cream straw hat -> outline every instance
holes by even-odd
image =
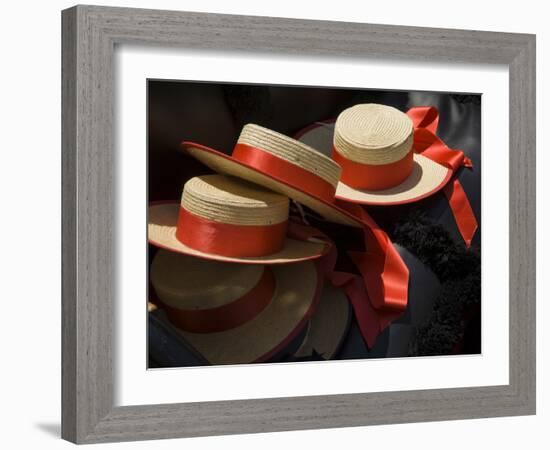
[[[153,260],[150,271],[153,302],[158,302],[177,331],[190,346],[212,364],[233,364],[265,361],[285,348],[304,328],[319,300],[322,280],[314,263],[308,261],[296,264],[271,266],[234,264],[204,260],[172,252],[159,250]]]
[[[378,104],[359,104],[345,110],[339,115],[333,127],[332,139],[329,132],[331,124],[321,123],[317,126],[311,126],[298,134],[300,140],[321,149],[329,145],[327,140],[330,139],[332,158],[342,166],[342,175],[335,194],[338,199],[361,204],[388,205],[410,203],[426,197],[443,188],[452,175],[452,171],[444,166],[414,152],[413,145],[414,132],[411,119],[404,113],[392,107]]]
[[[155,246],[201,258],[212,259],[228,262],[275,264],[281,264],[317,258],[328,251],[328,244],[316,240],[305,241],[287,238],[288,198],[284,196],[239,179],[220,175],[207,175],[190,179],[184,186],[181,202],[153,204],[148,208],[148,241]]]
[[[294,358],[306,360],[311,357],[314,359],[318,357],[326,360],[331,359],[337,354],[348,331],[351,321],[352,314],[350,302],[342,289],[333,286],[328,280],[324,286],[320,300],[311,319],[303,342],[294,354]]]
[[[182,147],[189,154],[217,172],[244,179],[285,195],[312,209],[327,219],[342,224],[361,227],[360,221],[348,212],[334,205],[334,197],[340,176],[341,169],[333,160],[308,146],[287,136],[254,124],[246,124],[243,129],[231,156],[193,142],[183,142]]]

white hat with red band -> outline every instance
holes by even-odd
[[[310,126],[298,133],[299,139],[321,150],[329,151],[332,157],[342,168],[342,175],[336,191],[336,198],[354,203],[378,205],[393,205],[415,202],[440,190],[446,185],[452,175],[452,170],[420,154],[414,153],[413,142],[414,131],[412,120],[404,113],[390,106],[375,104],[359,104],[342,111],[334,124],[323,122],[316,126]]]
[[[230,262],[256,264],[282,264],[319,258],[329,250],[329,244],[314,239],[308,240],[292,239],[287,235],[289,201],[287,197],[243,180],[216,174],[192,178],[184,186],[181,202],[156,203],[149,206],[148,215],[148,239],[151,244],[161,248],[201,258]]]
[[[296,264],[274,266],[233,264],[196,258],[159,249],[153,260],[151,267],[151,300],[165,310],[169,320],[188,344],[211,364],[234,364],[266,361],[287,346],[305,327],[319,301],[322,282],[316,263],[307,261]]]
[[[184,142],[180,145],[189,154],[217,172],[241,178],[285,195],[305,205],[329,220],[338,223],[358,227],[362,226],[361,221],[352,214],[335,205],[334,198],[341,172],[340,166],[331,159],[305,144],[277,132],[254,124],[246,124],[243,129],[231,156],[197,143]]]

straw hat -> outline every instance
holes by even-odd
[[[299,202],[315,211],[325,218],[334,222],[361,228],[361,222],[351,214],[333,204],[341,169],[334,161],[310,147],[294,139],[266,128],[253,124],[246,124],[243,129],[231,156],[194,142],[184,142],[180,145],[189,154],[217,172],[247,180],[285,195]]]
[[[339,115],[334,125],[331,150],[333,159],[342,166],[342,175],[335,194],[338,199],[360,204],[389,205],[415,202],[432,194],[443,188],[453,174],[451,170],[415,152],[413,148],[413,125],[411,119],[405,114],[393,107],[376,104],[359,104],[345,110]],[[301,140],[321,148],[327,146],[329,124],[320,123],[318,127],[309,127],[299,134]]]
[[[148,238],[150,243],[158,247],[197,257],[228,262],[278,264],[301,261],[321,257],[328,249],[328,245],[319,241],[305,241],[293,239],[286,236],[289,199],[284,196],[239,179],[218,175],[208,175],[193,178],[184,185],[181,202],[151,204],[148,213]]]
[[[154,306],[154,310],[149,309],[148,320],[148,357],[149,363],[148,368],[154,368],[206,366],[211,364],[185,340],[181,334],[175,326],[171,324],[164,309],[150,303]],[[310,326],[310,322],[306,322],[308,323],[283,347],[267,359],[261,361],[266,363],[279,362],[288,362],[290,358],[294,359],[294,355],[303,343],[308,333]]]
[[[322,279],[315,264],[308,261],[299,264],[274,266],[233,264],[203,260],[159,249],[153,260],[150,271],[154,302],[158,302],[165,309],[167,316],[183,339],[211,364],[234,364],[264,361],[277,354],[296,337],[307,323],[319,299]]]
[[[350,324],[352,315],[350,303],[343,290],[332,286],[329,282],[325,282],[322,295],[318,305],[309,323],[304,341],[301,345],[294,353],[292,359],[296,359],[321,358],[326,360],[331,359],[337,354],[347,334]]]

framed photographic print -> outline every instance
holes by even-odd
[[[527,414],[535,412],[535,36],[529,35],[88,6],[76,6],[63,12],[63,438],[79,443],[199,436]]]

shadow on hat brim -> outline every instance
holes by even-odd
[[[272,270],[276,278],[277,287],[273,298],[266,308],[255,318],[238,327],[221,332],[211,333],[190,333],[171,325],[174,330],[191,348],[212,365],[242,364],[267,361],[277,355],[289,345],[304,329],[318,305],[322,291],[323,278],[316,263],[307,261],[301,264],[273,266]],[[152,296],[154,301],[156,295],[153,291]]]
[[[444,166],[419,154],[414,154],[414,164],[412,173],[406,180],[393,188],[382,190],[366,190],[353,188],[340,181],[336,191],[336,199],[358,204],[388,206],[406,204],[416,202],[434,194],[443,188],[449,181],[453,172]],[[297,132],[293,137],[320,151],[327,156],[331,156],[332,148],[332,133],[334,122],[329,120],[312,124]]]
[[[246,180],[285,195],[318,213],[326,219],[341,224],[358,227],[362,226],[361,222],[351,214],[335,205],[300,189],[291,186],[284,181],[276,177],[260,171],[249,165],[236,160],[230,156],[200,144],[189,142],[183,142],[180,147],[190,155],[218,173],[229,175]]]
[[[282,250],[269,255],[253,257],[232,257],[202,252],[185,245],[176,238],[176,228],[180,204],[176,202],[163,202],[150,204],[148,212],[148,240],[152,245],[167,250],[200,258],[231,263],[260,264],[287,264],[316,259],[327,253],[330,247],[327,243],[316,241],[307,241],[285,238]]]

